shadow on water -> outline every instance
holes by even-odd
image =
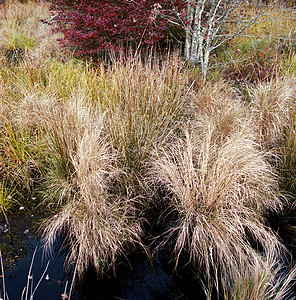
[[[159,299],[163,300],[194,299],[204,299],[201,289],[198,283],[189,272],[181,275],[174,275],[168,256],[165,251],[161,251],[158,256],[154,258],[152,263],[148,259],[146,254],[141,252],[130,254],[127,259],[119,263],[116,269],[116,275],[115,279],[112,273],[100,280],[94,270],[89,270],[85,275],[84,279],[76,288],[71,297],[72,300],[105,299],[148,300]],[[37,248],[32,270],[34,288],[36,286],[49,260],[50,260],[49,266],[34,296],[34,300],[60,300],[67,281],[68,281],[68,293],[73,278],[64,272],[65,253],[60,250],[60,243],[56,243],[51,255],[44,256],[43,245],[40,239],[31,234],[32,219],[33,215],[28,214],[19,216],[15,218],[10,218],[10,224],[6,227],[0,228],[0,244],[4,259],[5,271],[6,290],[10,300],[17,300],[21,299],[22,292],[27,283],[28,274],[35,248]]]
[[[116,279],[104,279],[98,280],[94,270],[89,270],[86,275],[84,281],[78,287],[72,299],[75,300],[100,299],[105,300],[110,299],[145,300],[160,300],[197,299],[201,300],[205,299],[197,280],[188,279],[180,276],[174,275],[168,262],[168,258],[166,254],[162,253],[154,259],[152,265],[144,253],[135,253],[128,256],[129,263],[121,263],[116,270]]]
[[[168,255],[164,249],[153,260],[151,264],[146,254],[142,252],[130,254],[125,261],[120,262],[116,269],[116,278],[111,274],[102,279],[99,278],[94,270],[88,270],[82,282],[78,284],[71,298],[73,300],[84,300],[93,299],[106,300],[110,299],[125,300],[178,300],[182,299],[187,300],[196,299],[201,300],[205,299],[202,289],[192,270],[188,266],[179,273],[174,273]],[[60,300],[67,281],[68,281],[68,292],[71,282],[71,277],[64,272],[64,268],[65,254],[60,249],[60,243],[56,243],[51,255],[44,256],[43,246],[39,238],[35,237],[27,232],[29,222],[23,218],[19,218],[17,230],[14,232],[12,219],[9,227],[4,225],[0,225],[0,242],[1,250],[5,249],[12,256],[10,249],[14,249],[13,255],[16,259],[11,263],[6,264],[5,276],[6,286],[6,290],[10,300],[17,300],[21,299],[22,292],[26,284],[34,250],[37,246],[32,272],[35,287],[45,268],[50,259],[49,266],[34,296],[34,300]],[[272,219],[273,228],[282,236],[284,242],[295,258],[295,241],[291,239],[293,234],[286,235],[287,230],[282,223],[283,218],[279,219]],[[296,218],[293,214],[293,220],[289,220],[288,225],[292,224],[294,228]],[[4,254],[5,261],[10,257]]]

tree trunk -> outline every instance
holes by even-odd
[[[210,51],[209,49],[206,49],[204,54],[204,58],[202,64],[201,62],[202,72],[203,80],[206,81],[206,79],[208,68],[209,59]]]

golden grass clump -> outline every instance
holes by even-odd
[[[225,290],[233,290],[235,284],[240,277],[241,272],[248,270],[252,271],[256,260],[264,258],[253,248],[253,243],[263,249],[264,253],[277,257],[281,256],[282,247],[276,235],[264,225],[264,213],[270,210],[275,211],[280,210],[283,204],[279,194],[277,180],[265,158],[265,154],[259,151],[249,127],[243,127],[234,131],[223,140],[215,134],[215,121],[208,120],[207,124],[198,122],[189,129],[184,129],[184,137],[177,140],[174,144],[162,149],[154,162],[153,177],[171,193],[170,200],[171,209],[179,215],[175,225],[167,230],[166,241],[174,238],[174,250],[177,266],[182,255],[188,254],[192,263],[202,267],[205,272],[207,280],[211,278],[213,270],[217,277],[218,285],[222,284]]]

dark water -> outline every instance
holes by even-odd
[[[49,263],[48,268],[43,277],[34,295],[35,300],[41,299],[44,300],[48,300],[61,299],[61,295],[63,291],[66,279],[63,271],[64,255],[61,255],[57,248],[53,250],[52,255],[45,256],[42,245],[39,239],[35,238],[29,238],[29,244],[27,250],[26,255],[20,259],[16,261],[15,265],[9,270],[5,272],[6,290],[10,300],[20,299],[24,288],[27,284],[28,273],[29,271],[35,249],[36,247],[36,252],[32,267],[32,274],[33,282],[32,291],[35,288],[42,275],[45,270],[47,263]],[[29,290],[31,290],[31,284]]]
[[[84,281],[77,285],[71,297],[72,300],[97,300],[117,299],[136,300],[177,300],[182,299],[189,300],[194,299],[201,300],[205,299],[201,288],[193,273],[187,268],[186,272],[174,273],[167,254],[163,251],[150,262],[145,254],[141,252],[132,254],[128,256],[128,260],[124,260],[116,267],[116,277],[111,273],[103,279],[98,278],[94,270],[89,270],[85,275]],[[23,232],[17,236],[17,233],[9,234],[4,227],[0,233],[1,246],[5,245],[6,249],[12,248],[16,250],[15,256],[20,257],[12,264],[8,264],[5,272],[6,290],[10,300],[16,300],[21,299],[22,292],[27,283],[28,273],[35,248],[37,249],[32,270],[33,280],[33,285],[35,287],[49,261],[49,266],[34,296],[34,300],[60,300],[63,292],[67,281],[68,281],[68,292],[71,282],[71,276],[64,272],[64,266],[65,255],[59,249],[59,243],[57,243],[50,256],[44,256],[43,246],[39,239],[29,234],[25,234],[23,229],[27,228],[25,220],[23,225],[18,221],[19,226],[16,232]],[[289,240],[284,238],[283,240],[295,258],[295,250],[296,240],[291,240],[294,234],[289,234]],[[279,228],[283,228],[282,224],[275,229],[280,233]],[[2,291],[2,283],[0,279],[0,285]],[[20,240],[24,238],[25,242]],[[285,237],[284,233],[280,234]],[[293,223],[289,220],[289,224]]]
[[[119,264],[116,269],[116,278],[112,271],[103,278],[99,278],[94,270],[90,270],[86,273],[83,281],[76,285],[71,298],[72,300],[105,299],[148,300],[159,299],[163,300],[194,299],[203,299],[200,287],[191,274],[186,277],[174,273],[168,259],[168,255],[163,251],[151,261],[149,261],[146,254],[142,252],[131,254]],[[9,219],[9,226],[3,226],[5,220],[0,218],[0,244],[4,259],[5,271],[5,282],[6,290],[10,300],[20,300],[24,288],[27,284],[28,274],[35,249],[37,249],[34,260],[32,269],[33,285],[33,291],[44,271],[49,261],[49,266],[42,279],[34,295],[34,300],[59,300],[64,292],[67,280],[67,295],[69,295],[69,291],[72,280],[72,276],[64,272],[64,265],[65,255],[60,249],[61,243],[57,242],[53,250],[51,255],[45,256],[42,242],[38,238],[31,234],[31,226],[34,216],[28,213]],[[0,287],[2,291],[2,282],[0,277]]]
[[[155,300],[159,299],[163,300],[192,299],[204,299],[198,282],[188,278],[184,278],[173,274],[172,270],[168,263],[165,253],[161,254],[151,262],[144,253],[135,253],[128,257],[129,262],[120,264],[116,271],[116,279],[104,279],[98,280],[94,271],[89,271],[83,283],[77,289],[78,295],[72,298],[76,300],[93,299],[101,299],[105,300],[110,299],[147,300]]]
[[[111,299],[144,300],[151,300],[156,299],[166,300],[189,299],[203,299],[198,283],[189,279],[185,279],[180,276],[174,276],[172,271],[168,264],[166,255],[162,254],[155,258],[151,264],[144,253],[136,253],[129,256],[127,261],[120,264],[116,271],[116,278],[112,275],[108,278],[100,279],[92,269],[86,273],[84,281],[77,285],[72,295],[71,300],[77,300],[98,299],[102,300]],[[60,299],[65,287],[66,281],[72,281],[64,273],[63,267],[65,256],[58,251],[58,244],[50,257],[44,257],[43,248],[39,239],[35,238],[30,238],[26,255],[17,261],[13,267],[5,273],[6,285],[6,290],[10,300],[14,300],[21,299],[22,292],[27,282],[28,273],[35,248],[37,248],[32,271],[34,286],[35,287],[45,268],[50,259],[49,266],[34,296],[34,300],[56,300]],[[68,292],[70,284],[68,282]]]

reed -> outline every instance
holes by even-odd
[[[37,247],[36,247],[33,253],[28,273],[26,285],[24,288],[20,297],[21,300],[33,300],[34,295],[36,292],[39,286],[45,275],[50,263],[50,261],[48,261],[44,270],[37,283],[35,287],[34,288],[33,282],[33,278],[32,269],[34,262],[35,256],[37,251]],[[0,294],[1,299],[5,300],[9,300],[9,297],[6,291],[5,275],[4,271],[2,255],[1,250],[0,252],[0,259],[1,271],[2,285],[2,289],[3,293]],[[3,299],[2,297],[3,294]]]
[[[144,62],[138,57],[129,57],[126,62],[116,62],[106,71],[101,70],[100,78],[101,82],[98,98],[99,104],[106,113],[106,127],[108,130],[113,147],[118,151],[121,165],[129,177],[125,185],[132,181],[135,186],[143,187],[148,168],[149,160],[153,150],[167,143],[170,138],[170,134],[184,115],[186,110],[186,77],[182,73],[182,64],[178,55],[173,55],[161,61],[157,58],[148,57]],[[143,189],[135,192],[146,193]]]

